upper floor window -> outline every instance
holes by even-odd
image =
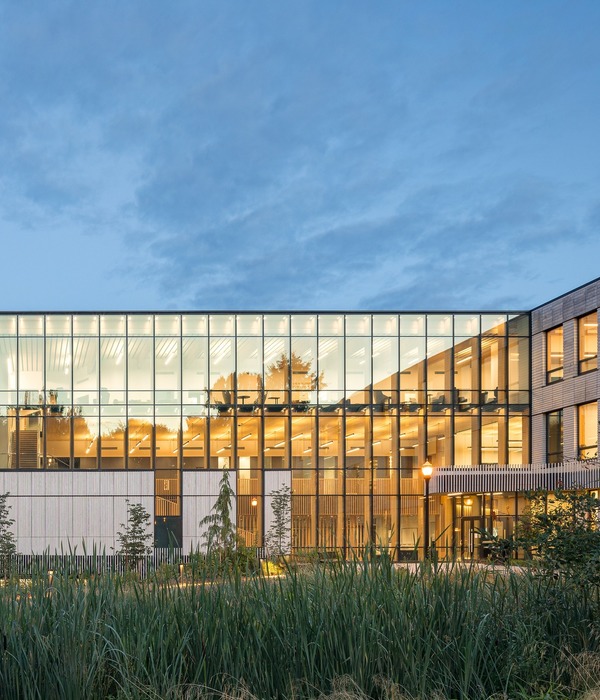
[[[563,364],[564,358],[563,335],[563,327],[561,326],[546,332],[546,375],[547,383],[551,383],[563,379]]]
[[[578,406],[578,458],[584,460],[598,457],[598,403],[596,401],[584,404]]]
[[[552,464],[564,461],[563,450],[563,411],[559,410],[546,414],[546,453],[547,463]]]
[[[598,319],[597,312],[594,312],[578,319],[578,363],[579,373],[584,373],[592,370],[596,370],[598,365]]]

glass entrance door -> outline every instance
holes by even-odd
[[[482,518],[478,516],[462,517],[461,532],[461,558],[464,560],[476,560],[482,558],[481,531],[482,525]]]

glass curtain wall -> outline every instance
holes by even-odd
[[[156,515],[164,524],[162,536],[180,536],[172,519],[181,516],[181,470],[236,470],[239,525],[247,544],[262,543],[265,514],[264,472],[275,470],[289,472],[292,495],[292,546],[298,550],[314,547],[360,549],[370,543],[382,548],[411,549],[417,541],[422,521],[421,465],[427,458],[437,467],[453,464],[526,463],[529,459],[529,319],[527,315],[463,314],[132,314],[0,315],[0,469],[93,470],[155,470]]]

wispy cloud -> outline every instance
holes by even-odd
[[[31,10],[15,4],[0,10],[0,224],[14,254],[27,245],[29,277],[44,280],[48,269],[68,269],[72,286],[20,286],[18,265],[6,266],[7,305],[149,308],[362,308],[523,307],[585,281],[600,247],[597,236],[600,167],[592,149],[599,109],[600,48],[594,36],[600,9],[595,3],[550,3],[544,16],[518,1],[483,7],[480,3],[369,5],[356,1],[335,5],[317,3],[262,5],[181,2],[169,8],[157,2],[79,4],[67,0]],[[565,265],[563,258],[576,244],[588,256],[580,267]]]

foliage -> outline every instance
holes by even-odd
[[[303,389],[322,389],[325,385],[323,379],[323,371],[318,376],[313,369],[310,361],[305,361],[296,353],[292,352],[290,357],[283,354],[267,367],[267,376],[266,374],[267,386],[269,383],[269,378],[278,377],[288,378],[291,371],[295,377],[295,385]],[[285,384],[278,384],[282,386]]]
[[[600,531],[599,527],[600,499],[583,489],[569,491],[558,489],[551,495],[545,490],[539,490],[527,494],[528,506],[519,523],[516,536],[516,545],[535,555],[537,562],[545,573],[564,575],[580,584],[600,585]]]
[[[119,553],[125,557],[127,567],[131,570],[136,568],[141,559],[145,556],[151,554],[152,550],[151,544],[152,540],[152,534],[147,530],[150,522],[150,515],[141,503],[132,503],[127,499],[127,505],[128,519],[126,524],[121,523],[122,530],[117,533],[117,539],[119,543]]]
[[[13,585],[0,587],[0,639],[5,650],[0,667],[0,696],[10,698],[78,698],[123,700],[137,698],[172,700],[184,698],[337,698],[350,697],[384,700],[419,698],[486,700],[490,698],[577,698],[597,684],[600,655],[599,595],[585,595],[566,578],[536,578],[528,573],[460,566],[434,567],[428,563],[414,569],[399,569],[359,561],[315,567],[306,575],[289,572],[281,578],[231,576],[211,585],[199,578],[184,586],[162,585],[155,579],[124,584],[121,577],[95,576],[84,582],[71,580],[57,569],[51,596],[44,571],[24,590]]]
[[[7,503],[9,492],[0,495],[0,571],[6,576],[10,574],[10,565],[11,557],[17,552],[15,536],[11,529],[14,524],[14,520],[9,517],[11,507]]]
[[[285,485],[279,489],[272,491],[269,495],[271,498],[271,505],[273,516],[273,520],[265,537],[265,547],[269,558],[276,562],[285,556],[289,554],[291,546],[291,490],[289,486]]]
[[[255,556],[251,549],[245,546],[238,534],[236,526],[232,518],[232,502],[235,495],[229,480],[229,471],[224,470],[219,486],[219,493],[210,513],[200,521],[200,526],[206,528],[202,536],[206,546],[206,554],[199,557],[201,567],[215,576],[220,576],[229,571],[236,569],[245,570],[249,569],[254,570],[256,566]]]

